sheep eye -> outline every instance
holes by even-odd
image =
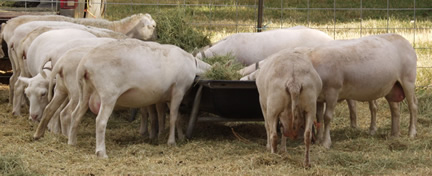
[[[42,97],[46,95],[46,92],[43,92],[41,95]]]

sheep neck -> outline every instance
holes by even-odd
[[[138,23],[139,23],[140,18],[141,17],[137,15],[133,15],[133,16],[122,19],[123,20],[115,21],[113,23],[114,29],[116,32],[120,32],[124,34],[126,34],[133,30]]]

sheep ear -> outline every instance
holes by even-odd
[[[21,77],[18,77],[18,80],[26,84],[27,86],[30,82],[31,78],[23,77],[19,76]]]

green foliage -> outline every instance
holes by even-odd
[[[12,7],[13,6],[15,2],[11,2],[5,1],[4,2],[0,2],[0,7]]]
[[[180,6],[171,6],[167,7],[163,6],[149,6],[129,5],[126,3],[120,1],[114,4],[109,4],[107,8],[107,12],[104,18],[111,20],[118,20],[137,13],[147,13],[151,14],[157,25],[157,29],[158,37],[157,42],[164,44],[170,44],[178,46],[183,49],[191,53],[194,49],[203,47],[211,44],[210,37],[210,33],[206,33],[202,31],[196,29],[197,26],[192,25],[189,23],[191,18],[193,18],[191,13],[188,12]],[[136,3],[142,3],[141,1]]]
[[[170,10],[162,11],[156,15],[153,15],[153,17],[157,23],[157,27],[158,37],[157,42],[164,44],[172,44],[178,46],[186,51],[191,52],[196,48],[200,48],[208,45],[211,43],[208,35],[203,34],[195,29],[191,25],[186,22],[186,16],[184,11],[178,8]]]
[[[242,77],[241,76],[238,72],[239,70],[243,68],[242,64],[237,61],[234,56],[230,55],[225,55],[227,56],[218,56],[206,58],[203,59],[203,61],[208,63],[208,64],[212,65],[212,68],[204,74],[203,78],[205,79],[216,80],[238,80]]]

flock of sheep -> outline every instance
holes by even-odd
[[[149,138],[155,138],[164,128],[164,110],[167,104],[169,108],[169,132],[168,145],[175,145],[175,131],[177,127],[179,139],[184,137],[178,125],[179,107],[185,94],[193,84],[194,79],[212,67],[201,58],[231,54],[246,67],[239,72],[244,76],[241,80],[256,80],[262,112],[264,116],[267,135],[267,148],[273,152],[277,152],[277,124],[281,122],[282,148],[286,150],[285,137],[296,138],[299,134],[304,135],[305,149],[305,166],[310,166],[309,151],[312,135],[312,125],[315,117],[325,128],[318,128],[318,142],[327,148],[331,147],[330,124],[337,101],[347,100],[350,109],[351,125],[356,127],[355,101],[369,101],[371,113],[370,134],[375,133],[376,99],[385,97],[389,103],[392,117],[392,136],[399,136],[399,102],[406,98],[411,116],[409,131],[410,137],[414,137],[416,133],[417,100],[414,93],[416,74],[416,53],[408,41],[396,34],[384,34],[349,40],[334,40],[323,32],[301,26],[258,33],[242,33],[234,34],[210,46],[204,48],[195,56],[173,45],[164,45],[150,41],[156,38],[156,23],[149,14],[136,14],[118,21],[110,21],[99,19],[76,19],[54,15],[44,16],[21,16],[11,19],[1,26],[1,37],[7,44],[13,72],[10,82],[9,103],[13,105],[13,115],[20,115],[20,110],[28,98],[30,120],[40,121],[34,136],[35,140],[42,137],[47,127],[54,133],[60,133],[68,137],[68,144],[76,144],[77,128],[82,118],[89,108],[96,115],[96,154],[100,157],[107,157],[105,143],[105,132],[108,119],[115,108],[139,108],[154,121],[159,120],[159,133],[155,131],[158,127],[152,126]],[[143,117],[140,129],[141,134],[147,133],[147,119]]]
[[[198,58],[231,53],[239,61],[248,66],[239,71],[244,77],[240,80],[256,80],[261,108],[265,121],[267,136],[267,148],[273,152],[277,152],[277,125],[279,121],[282,125],[282,149],[286,150],[285,137],[296,138],[299,133],[304,135],[305,149],[305,166],[310,166],[309,149],[312,137],[312,124],[315,116],[319,123],[323,123],[325,128],[318,128],[317,141],[327,148],[331,147],[330,127],[334,109],[338,101],[347,100],[350,111],[351,126],[356,127],[355,101],[368,101],[371,113],[370,133],[374,134],[376,130],[376,99],[385,97],[389,104],[392,118],[392,136],[396,137],[400,136],[399,123],[400,115],[399,102],[406,98],[410,114],[409,136],[414,138],[416,134],[417,112],[417,100],[415,96],[415,88],[417,56],[414,49],[406,39],[397,34],[385,34],[375,35],[349,40],[333,40],[326,34],[318,30],[298,26],[293,28],[273,30],[260,33],[241,33],[232,35],[197,54]]]

